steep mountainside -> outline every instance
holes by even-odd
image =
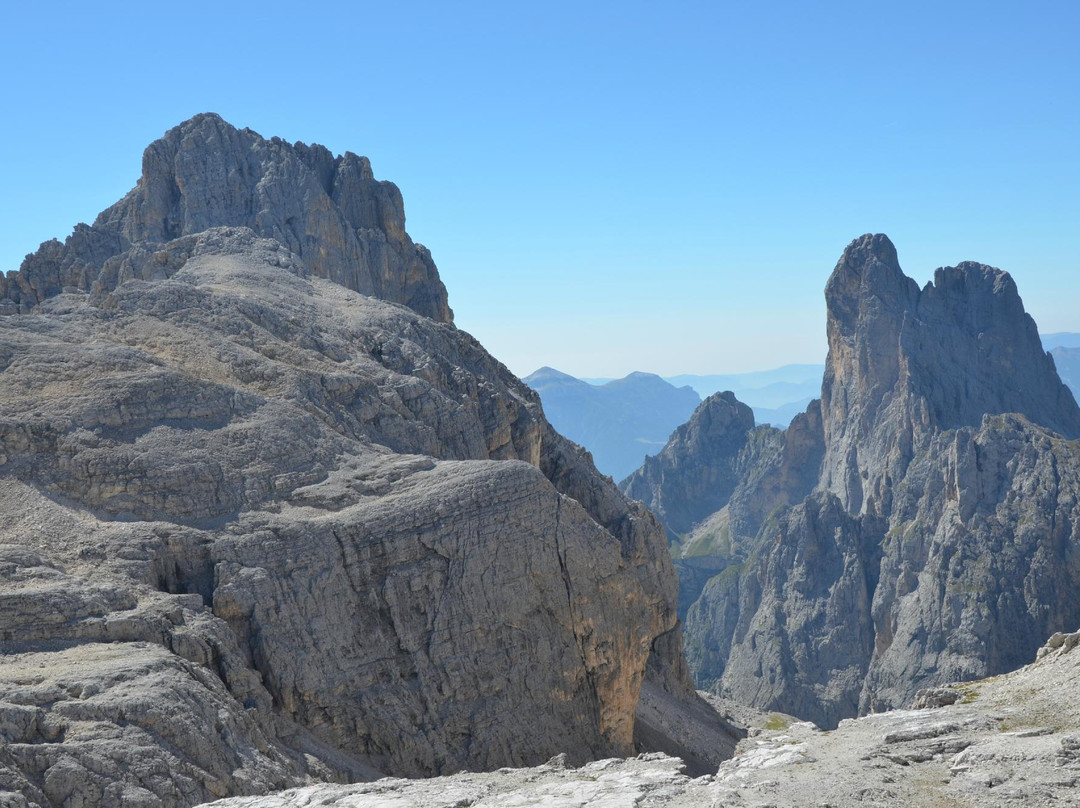
[[[777,448],[753,462],[733,489],[728,483],[710,489],[707,507],[696,506],[680,563],[721,573],[694,585],[704,588],[686,615],[688,655],[698,682],[713,684],[734,699],[804,717],[824,726],[868,710],[904,705],[919,687],[951,680],[976,678],[1016,668],[1034,654],[1038,638],[1080,623],[1080,603],[1073,597],[1080,580],[1080,409],[1058,377],[1008,274],[973,262],[936,270],[934,282],[921,289],[901,272],[892,243],[880,235],[863,237],[850,244],[827,283],[829,354],[821,396],[782,436],[759,428],[711,453],[696,441],[676,440],[659,457],[696,459],[669,463],[663,475],[643,466],[631,491],[647,502],[667,502],[691,482],[726,473],[733,463],[745,462],[746,447],[772,441]]]
[[[641,465],[644,458],[662,448],[674,428],[685,422],[700,402],[700,397],[689,387],[674,387],[656,375],[637,372],[601,385],[593,385],[545,366],[522,380],[540,394],[546,416],[560,433],[590,450],[599,471],[621,480]]]
[[[5,281],[9,316],[0,318],[0,792],[31,805],[182,805],[320,780],[437,773],[537,763],[563,751],[574,761],[646,748],[678,748],[705,765],[732,751],[734,736],[690,689],[675,610],[675,582],[662,529],[644,508],[629,501],[544,420],[537,395],[452,324],[434,265],[405,235],[396,188],[372,180],[365,160],[263,138],[205,114],[182,124],[146,150],[144,178],[130,195],[61,245],[48,243]],[[706,750],[664,721],[655,704],[691,711],[713,734]],[[648,713],[634,720],[644,682],[651,698]]]

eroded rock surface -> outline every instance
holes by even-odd
[[[145,149],[141,176],[135,188],[118,203],[101,213],[92,225],[79,224],[65,242],[48,241],[26,259],[19,271],[0,279],[0,300],[23,312],[68,288],[105,295],[124,280],[166,277],[184,263],[189,243],[181,239],[218,226],[247,227],[261,237],[273,239],[301,258],[311,275],[327,278],[356,291],[409,306],[424,315],[446,322],[453,320],[445,290],[429,252],[406,234],[402,196],[393,183],[375,180],[368,159],[349,152],[337,157],[320,145],[289,144],[279,138],[265,139],[249,129],[239,130],[209,112],[185,121]]]
[[[1074,805],[1080,777],[1080,712],[1073,694],[1080,669],[1080,633],[1055,638],[1034,664],[1007,676],[939,688],[953,696],[948,705],[932,709],[904,709],[843,721],[834,732],[821,732],[815,725],[778,714],[752,717],[750,737],[741,742],[734,758],[721,764],[715,774],[693,778],[680,771],[681,761],[658,754],[599,761],[574,770],[558,758],[540,767],[412,781],[389,779],[358,786],[321,786],[284,792],[267,797],[233,799],[214,803],[216,808],[282,808],[330,804],[350,808],[391,805],[406,808],[449,808],[466,805],[494,808],[529,805],[590,806],[668,806],[678,808],[831,806],[838,808],[913,806],[959,806]]]
[[[32,283],[36,270],[11,280],[28,285],[17,314],[0,318],[0,773],[0,786],[28,805],[181,805],[319,781],[347,781],[537,764],[562,752],[573,763],[665,745],[669,737],[638,738],[635,717],[643,680],[660,701],[701,707],[690,686],[675,609],[675,579],[662,530],[653,517],[598,474],[585,453],[550,429],[535,394],[436,310],[418,314],[416,299],[379,300],[314,260],[300,228],[300,247],[262,220],[191,230],[229,218],[240,197],[202,188],[236,142],[248,149],[244,170],[221,169],[236,195],[253,183],[287,208],[311,203],[348,165],[199,116],[150,148],[146,160],[178,164],[182,194],[166,206],[150,170],[133,193],[99,219],[133,242],[113,256],[132,271],[86,273],[82,283]],[[349,194],[382,193],[361,173],[335,205],[355,217],[377,215]],[[698,714],[725,743],[700,751],[711,766],[735,747],[718,716]],[[316,222],[337,221],[334,209],[318,201]],[[274,185],[281,170],[303,186]],[[310,187],[308,169],[326,181]]]
[[[782,434],[759,428],[715,450],[688,429],[637,475],[632,493],[657,507],[658,515],[681,532],[680,578],[697,600],[685,604],[688,659],[698,681],[737,701],[806,718],[828,728],[847,716],[909,704],[919,688],[1013,670],[1034,654],[1039,638],[1080,623],[1080,604],[1073,595],[1080,583],[1080,411],[1042,346],[1009,275],[973,262],[940,270],[923,290],[901,273],[894,248],[886,237],[867,235],[849,245],[826,286],[830,350],[821,397]],[[702,492],[675,511],[669,503],[684,491]],[[726,480],[731,468],[741,469],[734,487]]]

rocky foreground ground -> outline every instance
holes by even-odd
[[[831,733],[778,714],[760,714],[733,759],[722,764],[715,776],[687,777],[679,759],[654,752],[631,759],[608,759],[569,769],[559,757],[540,767],[461,774],[424,780],[389,779],[352,786],[321,785],[287,791],[268,797],[237,798],[211,803],[216,808],[297,808],[310,806],[424,808],[555,806],[606,808],[764,806],[981,806],[1080,805],[1080,706],[1076,698],[1080,676],[1080,632],[1053,636],[1034,664],[999,677],[922,691],[916,701],[923,708],[892,711],[844,721]]]

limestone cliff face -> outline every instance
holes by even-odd
[[[777,806],[831,806],[835,808],[891,808],[895,806],[949,806],[957,808],[1076,805],[1076,778],[1080,767],[1080,704],[1075,697],[1080,633],[1054,635],[1031,664],[1004,676],[923,690],[908,709],[878,713],[847,722],[831,733],[775,713],[748,714],[749,735],[733,759],[723,762],[713,777],[693,779],[680,771],[680,761],[661,755],[595,762],[574,770],[556,760],[539,767],[486,774],[465,773],[427,780],[388,780],[362,785],[325,785],[279,793],[272,802],[258,798],[236,798],[214,803],[207,808],[306,808],[330,804],[338,808],[384,808],[387,804],[447,808],[465,803],[488,806],[554,805],[577,806],[639,805],[651,808],[773,808]]]
[[[183,146],[192,131],[229,134],[259,150],[293,154],[283,165],[306,166],[312,154],[199,117],[151,148],[147,160],[195,161],[179,203],[167,207],[146,182],[101,218],[120,232],[113,281],[96,277],[42,297],[27,311],[0,318],[0,730],[0,789],[18,792],[32,805],[189,805],[229,794],[256,793],[315,780],[417,775],[538,763],[562,751],[579,760],[664,745],[669,728],[651,718],[645,739],[635,718],[643,682],[649,680],[650,704],[699,706],[690,686],[675,609],[675,579],[661,526],[641,505],[628,500],[545,421],[537,396],[455,326],[322,277],[285,241],[233,223],[188,233],[237,209],[233,198],[193,186],[221,155]],[[735,740],[714,714],[711,756],[730,754]],[[360,217],[379,213],[345,195],[336,206]]]
[[[826,285],[829,351],[822,391],[823,430],[827,447],[821,483],[836,494],[851,512],[888,512],[891,483],[902,478],[915,453],[925,451],[930,437],[940,431],[980,425],[984,414],[1017,413],[1068,438],[1080,437],[1080,409],[1057,375],[1051,358],[1043,351],[1035,323],[1025,312],[1012,277],[1000,270],[971,262],[936,270],[934,280],[922,290],[900,270],[894,246],[881,234],[859,238],[848,247]]]
[[[144,151],[142,178],[125,198],[99,215],[92,226],[80,224],[65,242],[49,241],[25,260],[20,270],[0,283],[0,297],[24,312],[67,287],[104,295],[126,279],[161,277],[162,260],[142,261],[122,254],[136,244],[153,254],[156,246],[217,226],[248,227],[259,236],[276,240],[302,259],[308,271],[366,295],[403,304],[442,323],[452,321],[445,290],[429,252],[406,234],[402,195],[393,183],[374,180],[369,160],[349,152],[336,157],[320,145],[289,144],[278,138],[265,139],[249,129],[238,130],[214,114],[201,114],[172,129]]]
[[[937,270],[934,281],[921,290],[901,272],[893,245],[883,235],[864,236],[848,246],[827,284],[829,354],[821,398],[776,441],[784,450],[759,454],[717,511],[696,523],[677,563],[707,570],[692,580],[701,596],[685,607],[689,663],[700,684],[713,684],[731,698],[806,717],[826,727],[861,712],[905,705],[920,686],[990,675],[1015,668],[1034,655],[1039,639],[1080,622],[1080,605],[1072,594],[1080,584],[1080,451],[1080,409],[1057,376],[1008,274],[973,262]],[[664,501],[670,481],[653,482],[653,501]],[[730,464],[730,452],[701,462]]]

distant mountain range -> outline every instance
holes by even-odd
[[[1054,360],[1060,379],[1072,390],[1074,397],[1080,398],[1080,347],[1055,347],[1050,352]]]
[[[823,365],[788,365],[775,369],[741,374],[683,375],[664,378],[651,373],[635,372],[621,379],[602,378],[580,379],[549,367],[541,368],[523,380],[541,395],[545,411],[552,424],[561,432],[590,451],[598,469],[618,481],[635,471],[647,457],[660,451],[676,428],[687,421],[703,398],[716,392],[730,390],[751,407],[756,423],[785,427],[820,394]]]
[[[780,409],[795,402],[808,401],[820,395],[821,383],[824,365],[818,364],[792,364],[769,370],[734,374],[716,374],[702,375],[684,374],[665,378],[674,385],[690,385],[704,398],[717,392],[732,391],[739,400],[754,408],[756,418],[758,408]]]
[[[661,378],[675,387],[690,386],[704,399],[715,392],[732,391],[740,401],[749,405],[754,411],[756,422],[785,428],[794,416],[804,411],[811,400],[819,396],[824,365],[812,364],[791,364],[768,370],[733,374],[683,374]],[[610,377],[592,377],[579,379],[595,386],[604,385],[615,380]]]
[[[1068,332],[1056,332],[1048,334],[1041,334],[1040,339],[1043,346],[1044,350],[1049,351],[1062,347],[1067,348],[1080,348],[1080,333]]]
[[[791,364],[768,370],[735,374],[683,374],[667,377],[637,371],[621,379],[606,377],[577,378],[545,366],[523,380],[541,395],[546,414],[557,429],[592,452],[597,469],[619,481],[638,468],[645,457],[660,451],[675,428],[687,420],[699,402],[716,392],[729,391],[753,410],[755,423],[784,429],[820,395],[824,364]],[[1080,333],[1059,332],[1039,335],[1044,349],[1052,354],[1060,376],[1076,398],[1080,400]]]
[[[687,420],[702,400],[690,386],[675,387],[655,374],[635,372],[623,378],[596,385],[544,366],[523,380],[540,394],[544,409],[550,421],[562,434],[587,448],[592,453],[597,469],[619,481],[638,468],[647,456],[662,449],[674,429]]]
[[[1080,333],[1062,332],[1039,335],[1044,349],[1049,351],[1053,358],[1060,378],[1070,389],[1075,397],[1080,401]]]

